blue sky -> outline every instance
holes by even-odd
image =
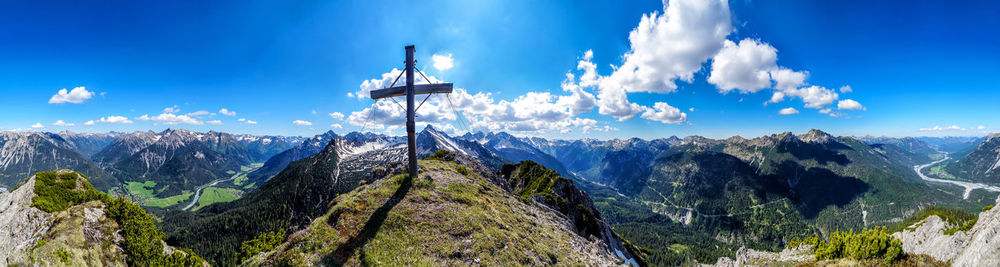
[[[56,4],[31,1],[0,3],[0,128],[8,129],[86,132],[160,130],[168,127],[259,134],[312,135],[329,130],[344,132],[367,128],[399,135],[398,108],[394,103],[347,96],[362,92],[365,80],[373,88],[394,77],[392,71],[402,67],[403,45],[416,44],[418,65],[428,75],[461,88],[450,99],[435,95],[418,119],[452,131],[498,130],[556,138],[656,137],[698,135],[721,137],[739,135],[750,137],[785,131],[800,133],[816,127],[838,135],[889,135],[894,136],[981,135],[998,130],[1000,54],[1000,5],[995,2],[915,2],[904,5],[889,1],[673,1],[667,4],[657,1],[631,1],[624,5],[613,1],[434,1],[429,3],[356,1],[103,2],[98,5],[68,1]],[[433,54],[452,58],[451,68],[435,68]]]

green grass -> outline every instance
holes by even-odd
[[[145,204],[145,206],[164,208],[172,206],[184,202],[189,199],[190,199],[194,192],[188,191],[184,191],[184,193],[180,195],[177,195],[165,198],[152,198],[148,200]]]
[[[251,163],[253,164],[241,166],[241,171],[243,172],[247,172],[252,170],[258,168],[262,167],[264,163]]]
[[[157,184],[155,181],[137,182],[132,181],[126,183],[126,189],[134,198],[143,199],[147,199],[152,198],[154,194],[153,189]]]
[[[253,184],[249,185],[244,185],[248,180],[246,173],[256,169],[262,167],[264,163],[251,163],[253,164],[241,166],[241,170],[242,174],[241,174],[234,179],[233,184],[237,186],[244,186],[244,188],[249,188],[253,186]]]
[[[244,182],[245,184],[248,180],[248,176],[247,178],[246,174],[240,174],[240,175],[236,177],[233,181],[233,184],[237,186],[244,186]]]
[[[230,188],[210,187],[206,187],[203,191],[201,196],[198,201],[199,205],[195,210],[202,208],[215,203],[225,202],[229,202],[238,199],[241,191],[234,189]]]
[[[55,172],[39,172],[35,174],[36,178],[34,191],[36,195],[32,199],[32,206],[47,212],[56,212],[65,210],[74,205],[96,200],[107,200],[108,196],[98,191],[88,182],[86,177],[79,173],[71,172],[58,174]],[[78,187],[78,179],[82,179],[79,183]]]

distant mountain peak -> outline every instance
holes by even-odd
[[[1000,138],[1000,133],[994,133],[992,134],[991,134],[987,137],[986,142],[991,141],[995,138]]]
[[[811,129],[808,133],[798,136],[799,139],[805,142],[812,143],[821,143],[825,144],[835,140],[835,137],[827,133],[817,129]]]

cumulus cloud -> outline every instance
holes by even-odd
[[[682,112],[677,108],[671,106],[664,102],[656,102],[652,108],[648,108],[641,116],[643,118],[664,123],[671,124],[677,124],[681,123],[686,122],[686,114]]]
[[[847,99],[839,101],[837,105],[839,110],[865,110],[866,108],[864,107],[858,102],[854,100],[850,99]]]
[[[344,127],[340,124],[335,123],[330,125],[331,128],[341,129]]]
[[[788,90],[784,92],[785,95],[799,97],[805,102],[805,107],[819,109],[832,103],[839,98],[838,94],[832,90],[824,87],[814,85],[798,89]]]
[[[433,67],[440,71],[446,70],[451,68],[454,66],[453,61],[452,54],[448,53],[450,54],[445,55],[441,55],[437,54],[432,55]]]
[[[986,128],[985,126],[981,125],[976,128],[978,130],[985,130]]]
[[[770,71],[771,78],[775,83],[774,88],[778,90],[792,90],[802,86],[805,84],[805,80],[809,74],[808,71],[795,71],[785,68],[775,66],[777,69]]]
[[[223,125],[223,122],[220,120],[212,120],[210,121],[206,121],[205,123],[213,125]]]
[[[853,92],[853,89],[848,85],[844,85],[846,86],[843,86],[839,89],[841,93],[848,93]]]
[[[58,120],[51,125],[55,126],[70,127],[75,126],[75,124],[73,123],[67,123],[62,120]]]
[[[172,106],[174,107],[170,107],[164,108],[163,113],[173,113],[181,111],[180,110],[177,105]]]
[[[108,116],[106,117],[101,117],[100,119],[96,120],[91,120],[86,122],[85,125],[90,126],[95,125],[96,123],[119,124],[130,124],[134,122],[132,121],[127,118],[123,116]]]
[[[149,121],[153,121],[169,125],[187,124],[194,125],[202,125],[205,123],[201,121],[186,115],[178,115],[171,113],[164,113],[154,116],[144,115],[140,117],[135,118],[136,120]]]
[[[920,128],[919,130],[924,132],[931,131],[966,131],[967,129],[960,127],[956,125],[952,125],[952,126],[943,127],[937,126],[935,126],[931,128]]]
[[[296,125],[305,126],[311,126],[312,124],[311,122],[302,120],[294,120],[292,123]]]
[[[638,113],[649,109],[630,102],[626,93],[637,92],[670,93],[677,89],[676,80],[691,82],[695,72],[701,69],[701,64],[716,54],[722,48],[727,36],[732,32],[729,7],[727,0],[675,0],[666,3],[662,14],[655,12],[643,15],[638,26],[631,31],[629,36],[630,50],[623,56],[624,62],[609,76],[601,81],[598,97],[599,113],[623,120],[631,119]]]
[[[40,129],[46,127],[40,123],[38,123],[36,122],[35,124],[31,125],[31,128]]]
[[[231,111],[225,108],[221,108],[223,109],[220,109],[219,113],[224,115],[231,116],[235,116],[236,114],[236,112],[235,111]]]
[[[727,39],[721,51],[713,57],[710,74],[708,78],[708,82],[715,85],[723,93],[727,93],[733,90],[738,90],[744,93],[751,93],[771,87],[771,76],[770,71],[776,69],[777,50],[770,45],[749,39],[744,39],[737,44]]]
[[[329,116],[334,119],[341,120],[342,120],[346,117],[345,116],[343,113],[339,112],[332,112],[334,113],[329,113]]]
[[[257,122],[252,120],[244,119],[246,118],[241,118],[237,120],[241,123],[248,124],[257,124]]]
[[[797,114],[800,112],[794,108],[790,107],[789,107],[787,108],[786,108],[779,110],[778,114],[783,115],[790,115]]]
[[[567,73],[567,77],[561,84],[563,91],[569,93],[560,95],[547,92],[529,92],[519,96],[512,100],[495,100],[490,93],[470,93],[462,88],[457,88],[451,94],[433,96],[416,112],[420,122],[439,123],[454,121],[459,118],[456,113],[460,112],[464,115],[462,119],[469,122],[470,126],[479,130],[536,131],[556,130],[560,127],[580,127],[582,122],[575,117],[594,108],[596,101],[595,97],[583,88],[588,85],[593,86],[597,77],[588,61],[592,55],[585,56],[577,68],[584,71],[579,83],[573,73]],[[405,122],[404,110],[389,100],[381,100],[362,110],[353,112],[345,118],[350,125],[382,129],[387,126],[400,125]],[[362,89],[383,83],[391,83],[390,77],[394,78],[393,73],[398,74],[398,70],[394,70],[382,75],[383,79],[374,79],[363,82]],[[332,118],[337,118],[336,114],[331,114]],[[433,76],[429,79],[436,80]]]
[[[80,104],[93,97],[94,93],[81,86],[82,87],[76,87],[69,91],[64,88],[60,90],[54,95],[50,99],[47,103],[54,104],[71,103],[76,104]]]

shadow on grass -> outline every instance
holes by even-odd
[[[363,262],[365,257],[363,248],[377,233],[387,218],[390,211],[403,200],[412,187],[413,181],[412,177],[406,176],[394,194],[380,207],[376,210],[358,233],[331,253],[327,255],[322,259],[322,264],[330,266],[340,266],[360,249],[360,255],[359,259],[363,266],[369,265]]]

